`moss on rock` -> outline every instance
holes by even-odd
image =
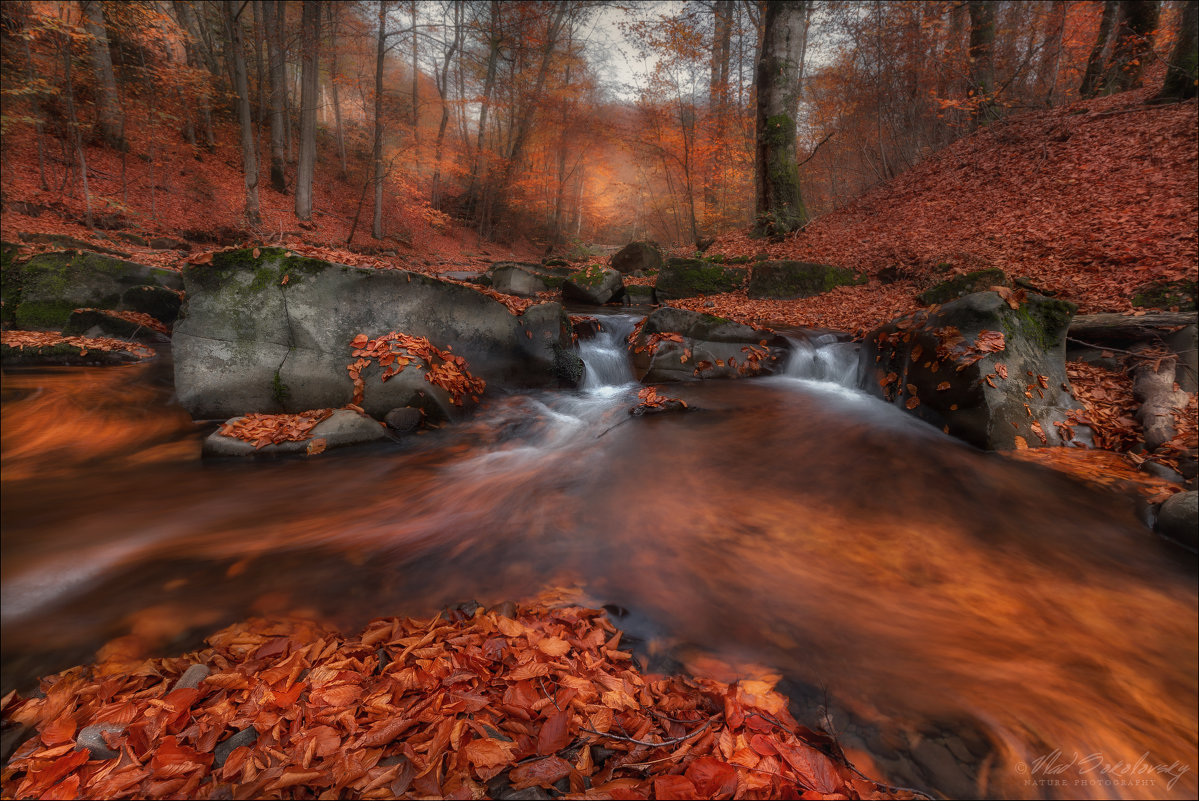
[[[743,270],[729,267],[703,259],[674,257],[668,260],[657,276],[655,290],[659,299],[673,299],[731,292],[741,288],[744,282],[745,274]]]
[[[924,305],[943,304],[976,292],[985,291],[994,286],[1010,286],[1010,283],[1003,271],[996,268],[990,268],[967,273],[939,283],[920,293],[916,298]]]
[[[748,296],[753,299],[791,299],[811,297],[827,292],[838,286],[865,284],[868,279],[847,269],[836,266],[796,261],[763,261],[754,265],[747,289]]]
[[[1180,312],[1195,312],[1197,307],[1197,282],[1192,280],[1178,280],[1151,283],[1138,287],[1132,298],[1132,306],[1140,308],[1151,308],[1167,310],[1177,307]]]

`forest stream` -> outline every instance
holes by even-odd
[[[780,676],[801,723],[829,728],[858,768],[874,778],[951,797],[1195,797],[1199,618],[1194,558],[1150,534],[1128,498],[1099,493],[1038,467],[975,450],[852,387],[853,346],[815,338],[799,342],[784,376],[668,386],[692,411],[632,419],[637,390],[621,342],[636,318],[605,317],[606,332],[581,346],[589,377],[584,389],[493,397],[467,422],[405,440],[292,461],[200,460],[200,444],[212,426],[197,426],[172,400],[170,355],[133,367],[7,371],[3,384],[3,690],[32,688],[37,677],[93,658],[98,646],[134,633],[151,656],[181,652],[224,625],[257,614],[317,614],[352,631],[377,615],[431,616],[444,606],[472,599],[488,605],[552,590],[566,599],[609,607],[650,668]]]

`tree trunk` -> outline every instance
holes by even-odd
[[[338,84],[337,57],[338,48],[335,12],[333,3],[326,4],[330,33],[330,83],[336,130],[336,138],[338,153],[341,179],[346,180],[348,176],[348,169],[345,145],[344,131]]]
[[[787,233],[805,224],[808,218],[802,199],[796,160],[796,120],[800,93],[799,60],[803,42],[806,3],[766,0],[762,44],[757,67],[757,92],[755,138],[756,229],[758,233],[770,235]]]
[[[310,220],[312,212],[312,190],[316,153],[316,128],[318,95],[320,24],[322,8],[319,0],[306,0],[302,7],[302,70],[300,124],[300,148],[295,196],[295,213],[300,220]]]
[[[264,124],[268,116],[268,98],[266,88],[266,79],[264,73],[263,41],[265,28],[263,19],[262,0],[251,0],[250,4],[253,13],[255,75],[256,79],[255,88],[255,95],[257,100],[255,122],[258,129]]]
[[[1105,72],[1106,54],[1109,48],[1112,30],[1119,12],[1119,5],[1117,0],[1106,0],[1103,10],[1097,35],[1096,41],[1091,51],[1079,92],[1081,97],[1085,98],[1094,96],[1097,92],[1101,78]]]
[[[1171,101],[1178,101],[1196,97],[1199,80],[1199,40],[1197,36],[1199,2],[1195,0],[1185,0],[1182,5],[1176,41],[1170,57],[1166,77],[1162,88],[1156,98],[1158,102]]]
[[[710,59],[709,104],[710,123],[709,128],[709,158],[705,159],[704,180],[704,198],[709,218],[717,208],[718,166],[726,131],[726,126],[729,107],[728,98],[729,63],[731,47],[733,0],[717,0],[713,7],[714,15],[714,34]]]
[[[39,187],[44,191],[49,189],[46,173],[45,140],[45,128],[38,91],[31,91],[29,95],[30,111],[35,127],[39,176]],[[29,88],[34,87],[36,77],[33,57],[28,38],[22,38],[23,48],[27,71],[26,76]],[[32,3],[27,0],[19,5],[23,25],[27,25],[32,16]]]
[[[267,74],[269,87],[270,125],[270,185],[276,192],[286,193],[285,160],[284,153],[283,60],[279,49],[278,18],[275,0],[266,0],[263,4],[263,14],[266,31],[268,62]]]
[[[481,103],[476,152],[468,185],[468,204],[472,213],[476,212],[480,205],[480,182],[487,180],[484,174],[485,158],[485,135],[491,99],[494,88],[501,44],[499,29],[499,3],[495,0],[491,0],[490,8],[489,51],[484,89]]]
[[[100,136],[108,146],[123,151],[127,148],[123,130],[124,121],[112,63],[102,4],[97,0],[86,0],[83,4],[83,21],[88,34],[88,47],[99,91],[96,104],[97,118]]]
[[[1051,105],[1057,82],[1057,77],[1062,49],[1067,9],[1065,0],[1053,0],[1051,7],[1051,22],[1042,44],[1042,53],[1039,73],[1037,79],[1042,91],[1043,102],[1047,106]]]
[[[1140,87],[1144,63],[1152,54],[1152,43],[1160,12],[1160,3],[1155,0],[1121,0],[1119,19],[1116,30],[1112,60],[1108,66],[1104,81],[1105,91],[1114,93]]]
[[[258,193],[258,169],[247,74],[239,17],[239,0],[223,0],[224,20],[229,47],[238,116],[241,130],[241,140],[245,194],[245,214],[247,223],[254,228],[262,225]]]
[[[969,0],[968,6],[970,21],[969,44],[968,56],[969,60],[970,93],[976,102],[974,114],[975,119],[986,119],[989,115],[994,99],[992,95],[995,89],[994,58],[993,54],[995,31],[995,0]]]
[[[411,92],[412,111],[411,116],[412,135],[414,143],[419,140],[418,124],[419,120],[419,85],[417,19],[417,0],[411,0],[412,37]]]
[[[373,147],[372,154],[374,169],[374,205],[372,227],[372,236],[376,239],[383,239],[383,222],[382,215],[384,170],[383,159],[383,82],[386,47],[386,0],[380,0],[378,12],[378,29],[375,80]]]
[[[437,84],[441,100],[441,118],[435,142],[434,167],[431,190],[431,203],[434,208],[440,208],[441,202],[440,191],[441,161],[445,133],[449,123],[450,111],[448,100],[450,65],[461,43],[463,24],[463,3],[459,0],[453,3],[454,17],[453,38],[448,49],[444,53],[441,69],[437,76]]]
[[[64,34],[62,45],[62,51],[65,69],[66,97],[69,123],[73,134],[72,138],[81,172],[82,187],[85,203],[85,223],[89,230],[93,228],[87,165],[75,107],[72,74],[72,61],[70,39]]]

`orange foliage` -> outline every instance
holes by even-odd
[[[60,333],[10,330],[2,330],[0,334],[0,344],[22,350],[26,347],[37,348],[67,345],[78,348],[82,357],[90,351],[125,351],[142,358],[149,358],[155,354],[151,349],[138,343],[105,337],[96,338],[77,336],[64,336]]]
[[[332,414],[333,409],[317,409],[294,414],[266,414],[254,413],[235,418],[223,424],[218,431],[221,435],[240,439],[254,444],[255,448],[261,448],[269,444],[277,444],[288,441],[303,441],[309,439],[313,428]]]

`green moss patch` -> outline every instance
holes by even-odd
[[[847,269],[836,266],[796,261],[764,261],[756,264],[752,269],[752,273],[747,289],[748,296],[753,299],[793,299],[810,297],[825,293],[838,286],[865,284],[868,279]]]
[[[1181,312],[1194,312],[1197,308],[1197,283],[1192,280],[1178,280],[1151,283],[1137,288],[1132,298],[1132,306],[1140,308],[1150,308],[1168,310],[1176,307]]]
[[[939,283],[919,294],[917,298],[923,305],[943,304],[975,292],[985,291],[994,286],[1011,286],[1004,272],[994,267],[967,273]]]
[[[660,299],[673,299],[731,292],[741,288],[745,279],[744,270],[726,266],[702,259],[670,258],[658,274],[655,286],[656,293]]]

